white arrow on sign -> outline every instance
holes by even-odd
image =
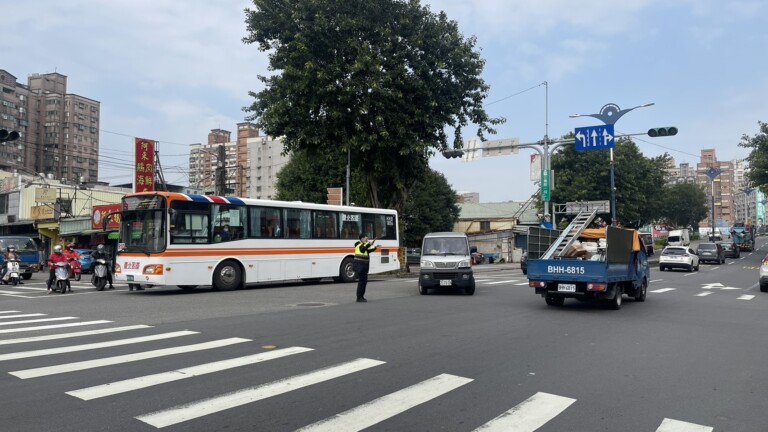
[[[579,133],[576,134],[576,139],[582,142],[582,146],[585,147],[586,147],[587,144],[585,135],[582,134],[580,130]]]
[[[607,130],[604,130],[603,133],[603,137],[604,141],[606,144],[610,142],[614,137],[607,132]]]
[[[701,289],[712,289],[731,290],[741,290],[742,288],[733,287],[727,286],[725,286],[720,283],[711,283],[707,284],[703,284]]]
[[[591,135],[592,141],[592,146],[597,146],[596,138],[598,135],[596,131],[594,130],[593,130]]]

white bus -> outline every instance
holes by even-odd
[[[354,245],[362,232],[377,240],[378,249],[371,254],[370,273],[380,273],[399,269],[398,251],[399,247],[397,212],[393,210],[239,198],[160,192],[144,192],[123,196],[120,217],[120,238],[115,266],[115,281],[149,285],[176,285],[183,289],[193,289],[198,286],[211,286],[216,290],[230,290],[240,288],[250,283],[296,280],[315,280],[331,277],[338,281],[351,282],[358,277],[353,267]]]

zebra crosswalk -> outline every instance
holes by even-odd
[[[0,358],[0,371],[22,380],[44,381],[52,376],[128,363],[173,356],[187,356],[185,367],[110,380],[109,368],[95,375],[101,382],[89,381],[90,386],[78,388],[71,380],[57,381],[63,385],[76,387],[62,391],[65,395],[93,405],[97,400],[121,395],[125,404],[135,394],[138,403],[141,390],[169,385],[179,397],[178,401],[167,400],[167,405],[150,412],[128,412],[134,419],[158,429],[189,424],[229,410],[293,392],[301,396],[301,392],[313,386],[317,387],[345,377],[360,376],[387,365],[390,359],[352,358],[326,364],[314,361],[318,348],[295,346],[273,349],[242,355],[242,351],[251,351],[254,340],[237,337],[224,338],[149,350],[140,349],[145,343],[182,341],[186,338],[207,338],[203,332],[188,330],[157,332],[157,327],[145,325],[118,326],[107,320],[78,321],[70,324],[102,327],[90,329],[58,326],[52,329],[49,321],[39,321],[38,316],[49,316],[41,311],[0,311],[0,317],[11,319],[21,334],[0,341],[4,348]],[[475,378],[437,371],[433,376],[416,380],[382,395],[350,405],[300,426],[298,431],[313,432],[360,431],[405,415],[420,415],[436,406],[428,402],[455,395],[462,398],[473,397],[479,392]],[[511,401],[507,410],[485,419],[483,424],[463,422],[447,426],[452,431],[470,430],[488,432],[514,431],[532,432],[540,429],[557,417],[566,416],[575,422],[581,417],[568,414],[580,403],[576,397],[540,391]],[[214,392],[196,400],[184,400],[186,383],[213,381],[216,375],[288,360],[297,356],[309,360],[313,366],[283,378],[261,382],[238,383],[239,389],[218,394]],[[711,427],[660,416],[656,432],[712,432]],[[224,360],[195,362],[195,353],[214,350],[224,353]],[[80,361],[56,362],[56,355],[87,355]],[[25,363],[16,361],[35,358],[37,367],[16,368]],[[237,356],[227,355],[236,346],[242,347]],[[51,334],[36,334],[38,328],[55,331]],[[110,352],[119,348],[124,351],[119,355]],[[24,349],[34,341],[36,349]],[[132,353],[124,354],[130,347],[136,347]],[[100,341],[89,341],[97,335]],[[573,430],[584,430],[576,425]],[[49,343],[57,345],[45,347]]]

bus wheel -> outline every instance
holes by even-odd
[[[197,286],[198,285],[178,285],[178,287],[186,291],[190,291],[194,290]]]
[[[341,265],[340,272],[340,277],[343,282],[348,283],[353,282],[357,279],[357,275],[356,271],[354,267],[354,260],[352,257],[348,257],[343,260]]]
[[[225,291],[233,290],[239,287],[242,278],[241,271],[237,263],[233,261],[225,261],[218,266],[215,271],[213,277],[213,286],[214,290]]]

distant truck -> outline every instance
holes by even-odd
[[[20,256],[21,260],[20,265],[20,272],[23,279],[28,281],[32,276],[32,274],[40,270],[40,257],[37,245],[32,237],[15,235],[13,236],[0,236],[0,266],[5,266],[1,254],[7,251],[8,246],[14,245],[17,252]]]
[[[756,230],[754,225],[746,225],[740,221],[734,224],[731,230],[731,235],[734,242],[738,245],[740,250],[747,251],[754,251],[755,245],[755,236]]]
[[[669,231],[669,234],[667,238],[667,244],[671,246],[690,246],[690,237],[689,233],[687,229],[683,229],[681,230],[675,230]]]
[[[645,301],[650,275],[647,253],[637,231],[612,227],[593,229],[581,229],[573,231],[573,240],[568,239],[570,225],[561,237],[550,247],[556,254],[548,252],[540,259],[528,259],[528,274],[529,286],[535,288],[535,293],[542,296],[549,306],[562,306],[566,298],[574,298],[580,301],[596,299],[606,302],[610,308],[617,310],[621,308],[624,293],[640,302]],[[604,239],[605,248],[601,248],[590,256],[587,251],[576,242],[576,238],[586,241],[598,241]]]

